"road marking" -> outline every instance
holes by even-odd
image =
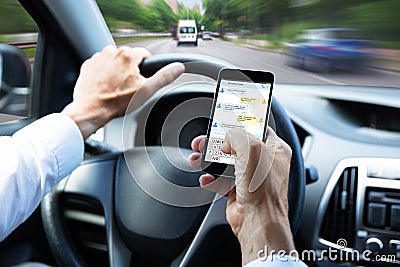
[[[280,67],[276,65],[266,63],[262,63],[265,65],[270,67],[275,68],[288,73],[291,74],[293,74],[293,71],[287,68]]]
[[[321,76],[316,74],[308,73],[304,73],[311,77],[325,82],[328,83],[336,85],[348,85],[348,84],[337,81],[331,79],[325,78]]]

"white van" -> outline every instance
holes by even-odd
[[[196,47],[198,44],[198,40],[196,23],[195,20],[179,20],[177,32],[177,45],[179,46],[180,44],[187,43],[193,43]]]

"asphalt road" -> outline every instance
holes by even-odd
[[[271,71],[275,73],[277,83],[319,84],[350,85],[357,85],[387,87],[400,87],[400,73],[370,68],[356,71],[337,71],[329,73],[317,73],[292,67],[285,64],[285,55],[280,53],[242,46],[220,40],[204,41],[200,39],[198,47],[190,45],[177,47],[176,41],[169,39],[162,39],[158,40],[153,40],[141,41],[130,44],[132,46],[142,46],[147,48],[152,54],[169,53],[192,53],[212,56],[223,60],[233,64],[241,68],[260,69]]]

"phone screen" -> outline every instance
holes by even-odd
[[[223,153],[220,149],[225,137],[226,131],[235,128],[240,128],[246,130],[257,138],[263,141],[268,117],[269,107],[272,87],[272,83],[267,81],[259,82],[246,81],[231,79],[225,79],[221,77],[217,88],[216,97],[214,104],[214,109],[212,118],[210,122],[208,134],[208,143],[206,147],[204,160],[207,162],[235,165],[235,156]]]

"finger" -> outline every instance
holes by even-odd
[[[151,53],[146,49],[142,47],[137,47],[133,48],[128,46],[122,46],[118,48],[117,56],[120,55],[125,55],[127,60],[131,60],[132,67],[133,66],[137,66],[146,58],[151,56]]]
[[[147,49],[143,47],[135,47],[133,48],[134,52],[139,54],[144,58],[150,57],[152,55],[150,51]],[[122,48],[123,48],[126,49],[124,48],[132,49],[132,47],[126,46],[122,46]]]
[[[207,185],[208,185],[216,180],[215,177],[209,174],[205,174],[201,176],[200,176],[199,180],[200,184],[203,188],[207,187]]]
[[[267,178],[270,171],[275,158],[276,146],[268,146],[264,144],[261,145],[258,155],[255,156],[258,158],[252,157],[251,156],[249,160],[258,161],[258,163],[254,171],[253,177],[248,187],[250,193],[255,192],[264,182]],[[276,135],[271,135],[269,138],[274,139]],[[275,139],[272,143],[276,143]]]
[[[260,150],[264,144],[246,131],[242,129],[232,129],[227,132],[225,137],[225,141],[221,147],[221,152],[232,154],[236,154],[235,169],[235,182],[239,189],[243,190],[248,188],[251,182],[254,177],[253,174],[256,169],[259,162]],[[258,185],[258,179],[257,182]]]
[[[266,142],[267,147],[275,147],[278,140],[282,141],[276,134],[272,128],[268,126],[267,131]]]
[[[144,86],[149,90],[151,89],[155,91],[174,81],[177,78],[185,71],[185,66],[181,63],[176,62],[170,64],[166,66],[160,70],[147,80],[146,84]]]
[[[191,145],[192,149],[197,152],[202,152],[203,150],[206,138],[205,134],[200,136],[196,137],[192,140]]]
[[[248,187],[249,192],[254,192],[263,184],[269,173],[275,158],[275,155],[278,142],[278,138],[272,128],[268,127],[267,130],[267,138],[265,144],[259,142],[257,146],[258,149],[252,149],[257,151],[257,153],[252,152],[252,155],[249,155],[249,160],[254,162],[258,162],[254,171],[254,173],[250,183]]]
[[[99,54],[110,55],[112,55],[117,49],[117,47],[113,45],[108,45],[104,47],[101,52],[98,52],[93,55]]]
[[[160,70],[147,80],[144,84],[135,94],[132,99],[127,111],[128,113],[131,112],[142,105],[145,102],[159,89],[173,81],[183,73],[185,69],[184,65],[181,63],[173,63],[166,66]]]
[[[248,154],[248,151],[251,144],[258,141],[256,138],[244,130],[242,129],[230,129],[225,136],[225,138],[224,142],[221,147],[221,151],[228,154],[237,154],[235,153],[244,154]]]
[[[209,174],[205,174],[201,176],[200,176],[199,180],[201,187],[209,191],[217,193],[221,195],[227,195],[235,186],[235,181],[234,179],[221,177],[217,179],[213,176]]]
[[[188,158],[189,165],[194,169],[199,170],[201,169],[201,158],[202,154],[200,153],[192,153]]]

